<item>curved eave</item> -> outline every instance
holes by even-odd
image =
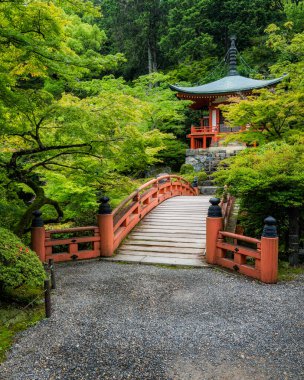
[[[271,80],[256,80],[240,76],[228,76],[221,79],[201,86],[193,87],[181,87],[170,85],[171,90],[181,93],[195,95],[199,95],[230,94],[245,91],[249,91],[266,87],[277,84],[283,80],[287,76],[285,75],[281,77]]]

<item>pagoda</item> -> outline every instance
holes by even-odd
[[[218,106],[229,102],[229,98],[237,96],[244,97],[251,94],[253,90],[272,86],[282,81],[283,77],[270,80],[256,80],[239,75],[237,68],[237,59],[236,36],[230,36],[231,45],[228,51],[229,61],[229,70],[228,75],[220,79],[203,85],[192,87],[181,87],[170,84],[170,89],[177,92],[176,96],[182,100],[190,100],[193,102],[190,107],[195,110],[202,110],[206,111],[204,116],[200,120],[200,125],[196,126],[192,125],[190,134],[186,136],[190,139],[190,149],[208,149],[209,147],[216,146],[220,138],[219,135],[225,133],[229,133],[237,131],[241,129],[240,127],[234,128],[227,126],[220,110]]]

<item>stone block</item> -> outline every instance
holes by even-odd
[[[186,157],[189,156],[195,156],[196,154],[196,150],[193,150],[190,149],[186,150]]]

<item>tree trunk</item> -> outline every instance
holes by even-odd
[[[153,63],[152,54],[150,46],[150,44],[148,44],[148,71],[150,75],[153,71]]]
[[[289,219],[289,237],[288,242],[289,262],[291,266],[295,266],[298,265],[299,261],[299,244],[300,222],[300,212],[298,208],[293,207],[289,209],[288,213]]]
[[[157,63],[156,58],[157,54],[156,53],[156,49],[152,47],[151,48],[151,44],[149,41],[148,46],[148,70],[149,74],[150,74],[157,71]]]

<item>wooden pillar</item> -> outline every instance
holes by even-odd
[[[112,211],[109,204],[108,205],[109,199],[108,197],[100,197],[101,204],[99,208],[99,211],[97,216],[100,236],[100,252],[101,256],[106,257],[112,256],[114,252],[114,233],[113,216]]]
[[[213,126],[212,125],[212,106],[210,106],[208,107],[209,115],[209,127]]]
[[[269,217],[264,220],[265,224],[261,240],[261,258],[260,265],[261,277],[261,281],[267,283],[276,283],[278,275],[278,247],[279,241],[275,224],[276,224],[276,219]]]
[[[217,132],[219,132],[220,118],[220,111],[217,107],[216,109],[216,114],[217,112],[216,117],[216,128]]]
[[[190,139],[190,149],[195,149],[195,141],[194,137],[191,136]]]
[[[204,135],[203,138],[203,149],[206,149],[207,148],[206,139],[206,135]]]
[[[222,213],[220,205],[219,207],[220,199],[218,198],[211,198],[210,201],[211,205],[208,210],[208,215],[206,219],[206,259],[207,263],[212,264],[216,264],[217,260],[217,243],[218,235],[221,230],[223,226],[223,220]]]
[[[34,218],[32,222],[31,231],[31,247],[33,251],[35,251],[41,261],[42,262],[46,262],[45,236],[45,229],[43,219],[41,218],[42,212],[39,210],[37,210],[33,212]]]

